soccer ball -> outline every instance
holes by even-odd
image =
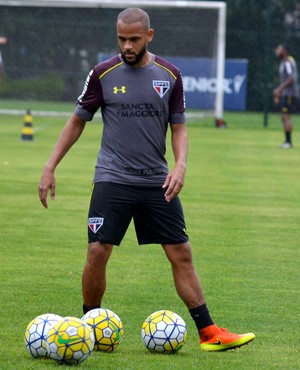
[[[151,352],[163,353],[164,354],[176,353],[182,348],[186,341],[187,329],[185,322],[178,314],[168,310],[161,310],[151,314],[143,323],[141,332],[142,340],[147,349]]]
[[[35,318],[30,322],[26,328],[25,333],[24,339],[25,339],[26,348],[31,355],[35,358],[40,357],[47,357],[47,351],[46,338],[50,329],[63,317],[55,314],[48,313],[46,314],[40,315]]]
[[[108,309],[100,308],[96,308],[86,313],[82,318],[82,320],[89,324],[92,329],[94,333],[95,339],[94,351],[100,351],[111,352],[117,349],[122,339],[124,333],[123,326],[121,320],[117,314],[112,311]]]
[[[93,332],[87,324],[78,318],[74,317],[66,317],[61,320],[49,330],[47,338],[47,348],[49,355],[49,357],[61,364],[76,365],[83,362],[92,352],[94,345],[94,336]]]

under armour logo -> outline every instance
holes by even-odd
[[[120,91],[123,95],[123,93],[126,93],[126,86],[122,86],[121,88],[115,87],[113,88],[113,92],[114,94],[118,94]]]

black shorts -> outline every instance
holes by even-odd
[[[132,219],[134,220],[137,239],[139,244],[179,244],[187,241],[188,237],[185,231],[185,222],[181,203],[178,196],[168,203],[164,198],[165,189],[159,188],[130,186],[107,182],[95,183],[92,193],[88,218],[88,237],[89,243],[94,242],[98,242],[116,245],[120,244]]]
[[[298,98],[294,96],[282,96],[281,99],[281,111],[283,114],[287,114],[296,113],[298,109],[299,101],[298,103]]]

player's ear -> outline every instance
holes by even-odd
[[[154,36],[154,29],[150,28],[147,32],[147,41],[150,42],[151,42]]]

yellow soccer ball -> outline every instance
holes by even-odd
[[[92,352],[94,345],[94,334],[90,327],[84,322],[78,318],[74,317],[66,317],[61,320],[49,330],[47,338],[47,348],[49,357],[61,364],[65,364],[76,365],[86,360]]]
[[[88,324],[92,328],[95,338],[94,351],[100,351],[111,352],[117,349],[123,337],[124,333],[123,325],[121,320],[117,314],[112,311],[108,309],[102,308],[96,308],[86,313],[81,319]]]

